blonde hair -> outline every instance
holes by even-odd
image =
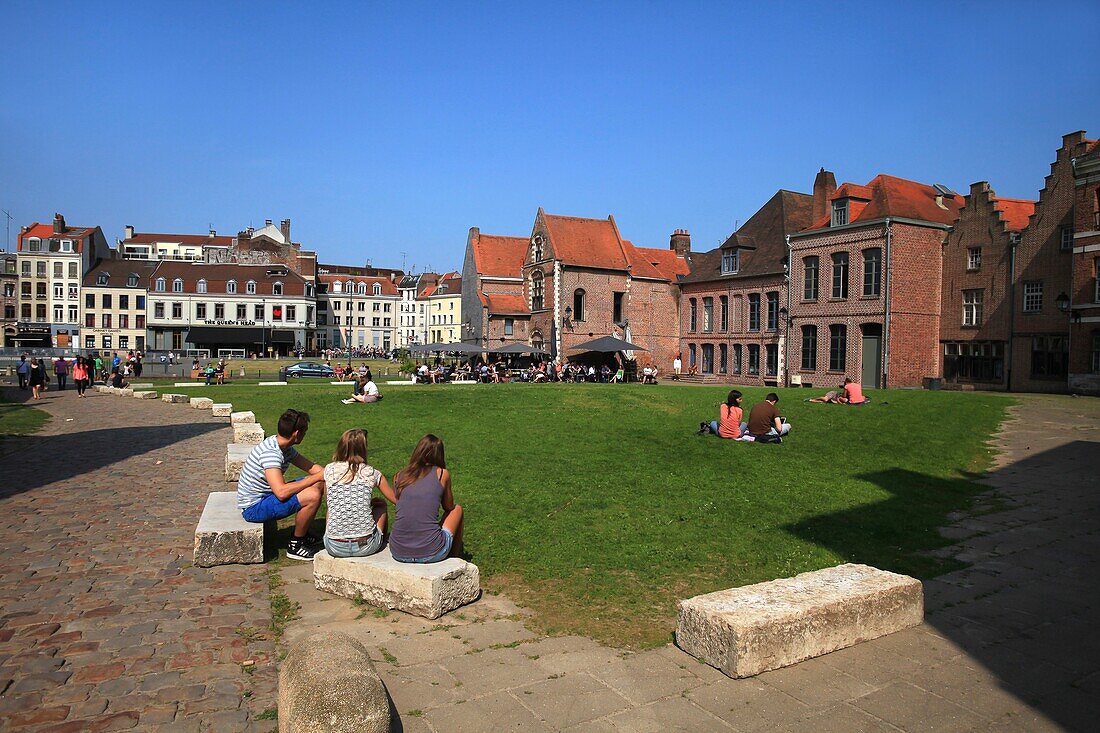
[[[367,462],[368,448],[367,431],[357,428],[345,431],[339,441],[333,456],[333,462],[345,462],[349,465],[347,471],[342,478],[349,478],[353,481],[357,476],[359,471]]]

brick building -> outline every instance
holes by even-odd
[[[740,384],[778,384],[782,368],[787,308],[786,233],[806,228],[812,223],[812,196],[781,189],[717,249],[690,255],[691,272],[680,282],[680,349],[686,371],[693,367],[706,381],[715,380]],[[824,186],[832,175],[822,171],[818,182]],[[688,237],[685,232],[672,235],[674,250],[679,237]],[[660,364],[666,371],[672,364]]]
[[[1093,141],[1086,144],[1086,151],[1072,159],[1075,180],[1074,213],[1074,232],[1072,262],[1072,288],[1069,294],[1071,319],[1068,385],[1071,392],[1100,394],[1100,143]]]
[[[503,344],[513,341],[528,343],[531,312],[524,295],[524,284],[521,272],[529,243],[528,238],[483,234],[475,227],[469,230],[462,273],[462,341],[484,346]]]
[[[18,334],[19,284],[18,265],[16,253],[0,252],[0,292],[2,292],[2,319],[0,319],[0,328],[2,328],[2,340],[0,346],[7,347],[16,347],[15,339]]]
[[[1013,328],[1012,300],[1015,250],[1035,208],[1035,201],[999,198],[986,182],[973,183],[953,228],[945,241],[942,258],[942,313],[940,331],[943,379],[948,383],[967,384],[984,389],[1008,389],[1011,382],[1007,359]]]
[[[944,239],[964,202],[962,197],[944,188],[881,174],[865,185],[845,183],[830,194],[820,178],[815,184],[813,210],[817,218],[807,230],[789,234],[790,284],[788,359],[791,382],[826,387],[837,385],[847,376],[869,387],[919,386],[924,377],[940,375],[941,256]]]

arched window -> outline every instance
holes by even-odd
[[[246,294],[256,294],[256,282],[252,280],[246,281]]]
[[[573,320],[580,321],[585,321],[585,298],[586,294],[584,289],[579,288],[574,291],[573,304]]]
[[[350,294],[354,292],[354,284],[352,280],[348,280],[345,285],[345,291]]]
[[[536,270],[531,274],[531,310],[540,310],[544,308],[544,277],[542,271]]]
[[[315,294],[313,285],[308,282],[305,286],[305,296],[308,298],[313,298]]]
[[[207,280],[204,278],[198,280],[197,285],[197,293],[207,293]]]
[[[332,293],[342,293],[342,283],[338,281],[332,282]]]
[[[375,296],[381,295],[382,291],[382,286],[378,283],[374,283],[373,286],[372,291]]]
[[[182,278],[175,278],[173,281],[173,292],[179,293],[183,292],[183,282]]]
[[[544,341],[541,332],[537,331],[532,332],[531,339],[531,344],[534,349],[541,351],[544,349]]]
[[[362,295],[366,295],[366,283],[361,282],[357,284],[357,294]]]
[[[237,282],[234,280],[229,280],[226,284],[226,292],[234,295],[237,291]]]
[[[543,239],[541,235],[535,235],[532,240],[532,262],[537,262],[543,260]]]
[[[155,280],[155,292],[164,292],[166,289],[166,279],[162,277]]]
[[[283,283],[278,281],[272,284],[272,295],[283,295]]]

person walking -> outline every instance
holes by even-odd
[[[102,359],[100,355],[96,355],[94,359],[94,372],[92,376],[93,380],[97,378],[103,379],[105,380],[106,376]]]
[[[82,356],[77,356],[72,369],[72,374],[79,398],[85,398],[85,393],[89,383],[90,367],[87,360]]]
[[[54,369],[59,391],[64,391],[66,387],[69,371],[69,362],[61,355],[54,364]]]
[[[37,400],[41,399],[40,394],[46,382],[47,378],[46,372],[43,364],[36,358],[32,358],[30,362],[29,373],[29,383],[32,393],[32,399]]]
[[[137,352],[135,355],[134,364],[134,374],[135,378],[140,378],[142,374],[143,368],[143,356],[141,352]]]
[[[29,385],[29,379],[30,365],[27,360],[27,356],[24,354],[20,356],[20,361],[16,369],[18,377],[20,389],[27,389]]]

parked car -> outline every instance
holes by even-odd
[[[283,373],[285,378],[317,377],[324,378],[335,378],[335,372],[332,367],[316,362],[299,362],[283,368]]]

